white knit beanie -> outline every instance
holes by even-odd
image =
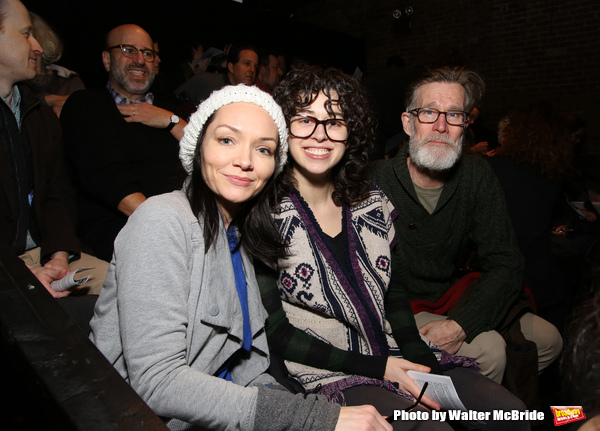
[[[193,170],[193,160],[199,137],[208,118],[222,107],[228,104],[240,102],[252,103],[262,108],[269,113],[278,127],[279,141],[278,149],[279,161],[275,168],[275,175],[281,172],[287,160],[288,146],[288,135],[286,123],[280,107],[269,94],[253,86],[248,86],[243,83],[236,86],[226,86],[219,90],[215,91],[204,101],[200,104],[196,112],[191,116],[188,124],[184,130],[184,135],[180,142],[180,149],[179,156],[182,164],[187,173],[191,174]]]

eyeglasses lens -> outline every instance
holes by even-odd
[[[307,138],[313,135],[319,125],[321,124],[325,127],[325,131],[328,138],[333,141],[345,141],[348,136],[348,130],[345,122],[340,119],[335,119],[317,120],[316,118],[308,116],[300,116],[292,118],[290,125],[290,133],[294,136],[300,138]]]

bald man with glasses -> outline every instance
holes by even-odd
[[[111,260],[114,239],[136,208],[148,197],[174,190],[182,185],[183,174],[178,157],[178,143],[183,134],[183,129],[187,123],[178,114],[180,110],[155,96],[149,90],[157,74],[159,61],[152,38],[145,30],[136,25],[126,24],[117,27],[108,32],[104,49],[101,54],[104,67],[108,74],[108,81],[105,88],[86,90],[74,93],[65,105],[61,115],[67,157],[76,187],[80,213],[79,232],[82,238],[97,254],[107,260]]]

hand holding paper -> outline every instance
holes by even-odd
[[[71,272],[70,272],[64,277],[58,280],[51,282],[50,285],[54,291],[61,292],[67,290],[76,286],[82,285],[92,278],[91,274],[78,279],[74,279],[77,273],[95,268],[89,267],[83,267]]]
[[[444,410],[457,410],[468,411],[460,399],[451,378],[448,376],[434,374],[424,373],[416,371],[408,371],[407,373],[409,377],[411,377],[418,387],[422,388],[425,382],[429,383],[426,393],[427,396],[438,403]]]

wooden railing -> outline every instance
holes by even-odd
[[[108,430],[125,430],[129,431],[146,430],[168,430],[163,422],[150,409],[123,379],[20,260],[7,246],[0,245],[0,389],[2,396],[0,403],[0,430],[80,430],[85,431]]]

